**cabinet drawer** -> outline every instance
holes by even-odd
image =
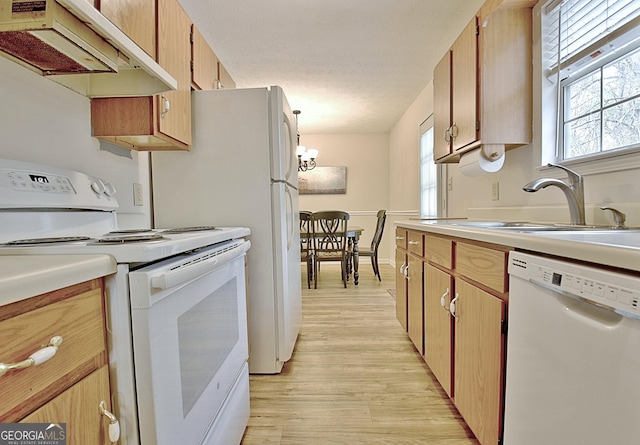
[[[494,290],[503,293],[508,290],[507,283],[507,258],[508,252],[490,248],[458,242],[456,249],[456,269],[458,273],[469,278]]]
[[[407,230],[405,229],[400,228],[396,228],[396,247],[405,250],[407,249]]]
[[[414,231],[408,231],[408,251],[413,254],[423,258],[424,254],[424,244],[423,240],[424,236],[422,232]]]
[[[425,257],[431,262],[442,266],[449,269],[452,269],[453,244],[451,240],[431,235],[425,235]]]
[[[0,406],[0,422],[15,422],[63,391],[90,373],[107,363],[106,342],[102,294],[99,280],[94,280],[96,286],[74,286],[0,308],[0,362],[7,364],[23,361],[36,351],[46,346],[53,336],[61,336],[63,340],[55,355],[47,361],[37,366],[11,371],[0,378],[0,390],[3,402]],[[10,318],[2,317],[2,311],[13,311]],[[44,305],[43,301],[55,301]]]

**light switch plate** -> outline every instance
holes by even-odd
[[[499,199],[499,182],[496,182],[492,183],[492,201],[498,201]]]

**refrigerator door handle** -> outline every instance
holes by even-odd
[[[289,187],[285,187],[285,193],[287,201],[287,206],[288,210],[286,215],[287,225],[287,251],[291,249],[292,242],[295,240],[296,231],[296,227],[294,215],[293,211],[294,207],[293,195]]]

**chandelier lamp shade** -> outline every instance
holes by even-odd
[[[315,160],[319,153],[317,149],[311,148],[308,149],[304,146],[300,145],[300,135],[298,127],[298,115],[302,112],[299,110],[293,110],[296,120],[296,124],[297,144],[296,153],[298,160],[298,171],[305,171],[314,169],[316,166],[316,162]]]

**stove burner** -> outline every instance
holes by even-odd
[[[93,239],[86,236],[71,236],[69,237],[57,237],[43,238],[25,239],[10,241],[4,244],[7,245],[25,245],[50,244],[72,242],[87,241]]]
[[[119,244],[137,242],[155,241],[165,239],[162,235],[155,233],[146,234],[119,236],[108,236],[101,238],[97,240],[98,243],[107,244]]]
[[[176,228],[164,230],[163,233],[171,234],[175,234],[189,232],[201,231],[222,230],[218,228],[213,226],[194,226],[192,227]]]
[[[112,231],[106,234],[105,236],[118,235],[130,234],[145,233],[153,232],[153,229],[120,229],[118,230]]]

